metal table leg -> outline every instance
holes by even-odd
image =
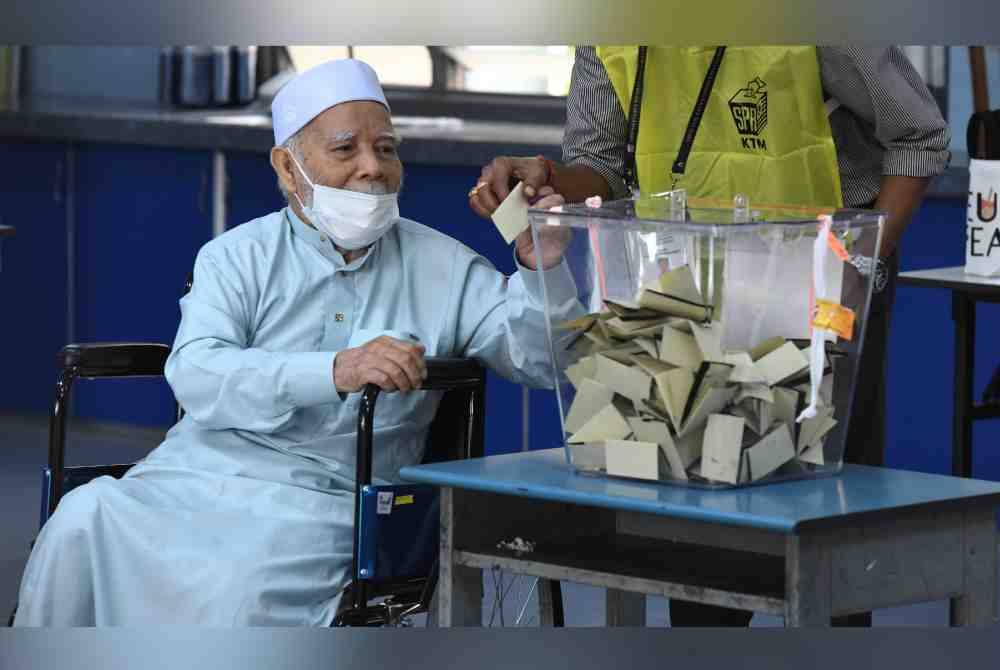
[[[832,591],[832,571],[830,551],[829,547],[810,536],[793,535],[786,540],[786,589],[785,626],[790,627],[831,627]]]
[[[973,504],[964,506],[931,505],[920,509],[906,510],[830,529],[806,529],[786,539],[785,574],[785,625],[792,627],[830,626],[832,615],[842,616],[876,609],[952,598],[952,625],[972,626],[993,625],[997,620],[997,553],[996,510],[993,504]]]
[[[453,488],[442,488],[440,494],[440,510],[441,514],[439,576],[437,598],[438,621],[441,627],[473,626],[482,626],[482,601],[483,595],[482,578],[482,570],[454,564],[454,519]]]
[[[951,626],[992,626],[998,622],[997,571],[998,567],[996,519],[996,511],[989,506],[965,510],[963,522],[963,595],[951,600]]]
[[[972,477],[972,424],[974,356],[975,332],[975,301],[971,296],[955,289],[952,293],[953,310],[952,315],[955,325],[955,373],[953,424],[952,472],[954,476]]]

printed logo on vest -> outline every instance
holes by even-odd
[[[767,150],[765,138],[759,137],[767,125],[767,94],[766,83],[758,77],[748,82],[746,87],[738,91],[729,101],[730,111],[738,132],[741,136],[741,141],[744,148],[751,150]]]

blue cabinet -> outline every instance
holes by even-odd
[[[0,145],[3,167],[0,173],[0,223],[16,226],[16,236],[5,241],[3,266],[0,276],[0,411],[40,413],[48,410],[53,402],[57,351],[66,343],[68,302],[67,291],[67,211],[66,206],[67,148],[59,144],[9,142]]]
[[[947,290],[900,286],[897,293],[890,337],[889,370],[887,384],[887,466],[930,472],[950,473],[954,392],[954,328],[951,316],[951,294]],[[966,201],[958,198],[940,199],[927,199],[907,230],[901,248],[901,270],[964,265]],[[996,345],[1000,329],[1000,305],[982,304],[977,307],[977,338],[975,355],[974,392],[978,398],[1000,360],[1000,352]],[[976,424],[973,436],[973,473],[977,478],[1000,479],[1000,421],[987,421]]]
[[[226,227],[231,228],[269,213],[280,209],[285,206],[285,202],[277,186],[277,178],[269,162],[269,154],[236,152],[228,152],[225,156],[225,162],[227,178],[226,199]]]
[[[115,145],[81,145],[77,152],[75,276],[76,283],[75,336],[76,341],[146,341],[172,343],[180,318],[178,303],[199,248],[211,238],[211,153],[202,151],[187,151]],[[81,383],[74,402],[77,416],[147,425],[170,425],[173,413],[173,395],[163,380],[109,380]]]

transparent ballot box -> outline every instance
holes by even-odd
[[[541,274],[550,350],[567,459],[581,473],[711,488],[728,488],[837,473],[842,467],[851,404],[874,281],[873,267],[885,215],[871,211],[754,208],[738,195],[732,208],[700,208],[686,202],[681,191],[654,197],[529,211],[536,259],[547,270]]]

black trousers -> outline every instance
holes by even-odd
[[[886,261],[889,279],[882,292],[872,296],[846,441],[845,462],[873,466],[883,466],[885,451],[885,383],[888,364],[888,338],[892,305],[895,297],[898,257],[895,251]],[[672,599],[669,603],[671,625],[675,627],[744,627],[749,625],[752,612]],[[750,553],[745,561],[740,561],[740,566],[724,565],[706,566],[713,571],[737,571],[743,579],[783,588],[782,560]],[[833,617],[833,626],[871,627],[871,612],[842,617]],[[835,388],[834,394],[847,391]]]

